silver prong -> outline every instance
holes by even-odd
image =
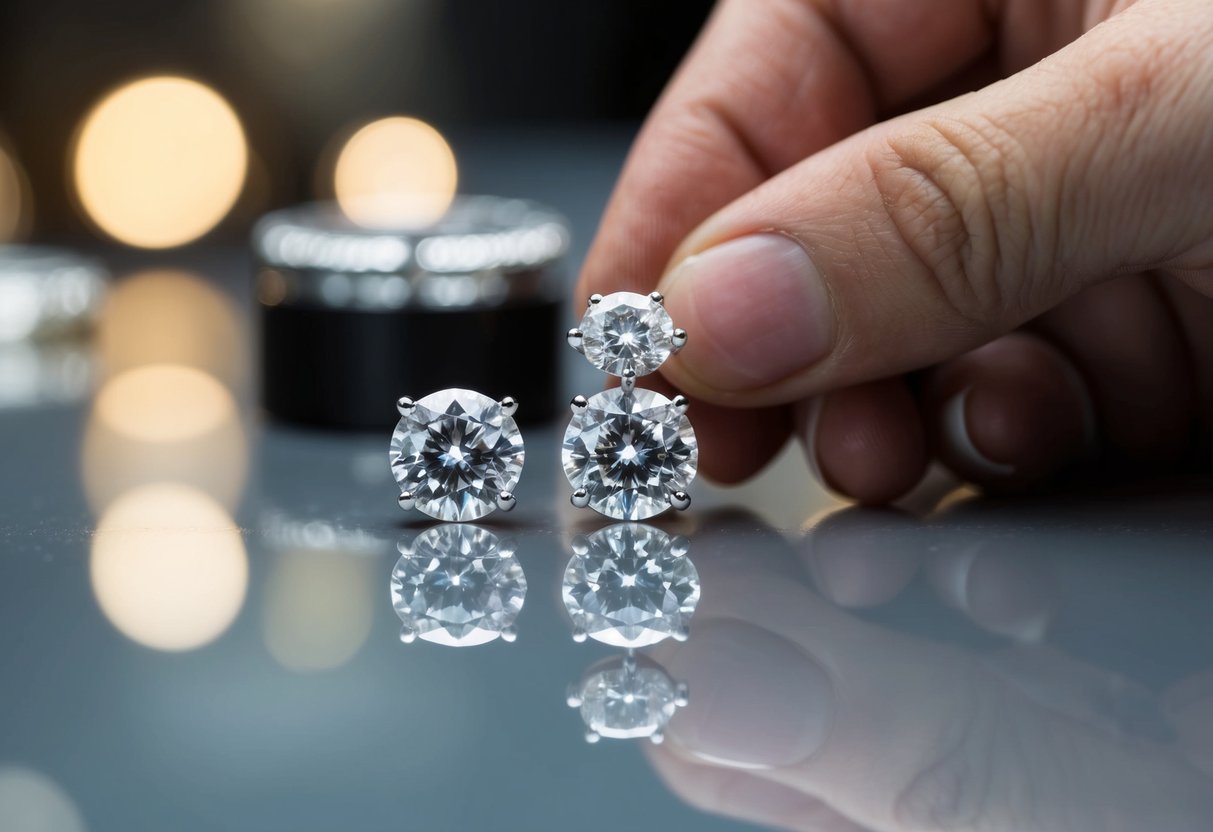
[[[401,642],[407,644],[413,643],[416,638],[416,631],[407,624],[402,626],[399,637]]]
[[[587,729],[585,736],[585,741],[590,744],[594,744],[598,742],[600,738],[600,735],[592,729]]]
[[[677,642],[685,642],[689,637],[689,628],[684,624],[674,629],[672,636]]]
[[[585,642],[587,638],[587,634],[584,628],[580,626],[574,626],[572,633],[572,638],[575,643],[581,643]]]
[[[586,555],[590,549],[586,536],[579,534],[572,539],[571,544],[571,550],[573,554],[580,557]]]
[[[664,734],[662,730],[657,730],[649,736],[650,741],[654,744],[659,746],[664,740]]]
[[[415,402],[410,398],[406,396],[402,396],[396,402],[396,407],[401,416],[406,415],[415,407]]]
[[[686,707],[689,703],[689,688],[686,681],[677,683],[675,691],[675,705],[678,707]]]
[[[682,395],[677,395],[673,398],[671,403],[677,415],[681,416],[686,413],[690,403],[686,397]]]
[[[406,492],[401,493],[398,499],[398,503],[402,509],[409,511],[415,509],[415,500],[414,495],[410,492],[406,491]]]
[[[688,336],[686,331],[681,328],[675,328],[672,335],[672,340],[674,351],[681,350],[686,344]]]
[[[574,507],[581,508],[588,506],[589,502],[589,496],[587,490],[583,488],[577,488],[572,494],[570,500]]]
[[[664,296],[660,292],[654,291],[649,294],[649,299],[655,303],[660,305],[664,303]]]
[[[579,686],[574,683],[569,685],[566,695],[566,704],[571,708],[579,708],[582,703],[582,698]]]
[[[516,506],[516,499],[510,491],[502,491],[497,494],[496,502],[497,508],[504,512],[509,512]]]
[[[518,402],[513,396],[507,396],[502,398],[499,403],[505,416],[512,416],[517,412],[518,406]]]
[[[690,507],[691,501],[690,496],[684,491],[674,491],[670,493],[670,504],[676,511],[683,511]]]
[[[582,331],[577,328],[571,328],[566,335],[567,344],[575,350],[580,353],[584,352],[584,336]]]
[[[592,306],[600,303],[603,299],[603,295],[597,293],[593,293],[588,299],[588,305]]]
[[[508,643],[513,643],[517,637],[517,630],[512,624],[502,629],[501,634],[500,633],[502,640]]]
[[[671,540],[669,552],[676,557],[684,557],[689,551],[690,545],[689,541],[685,536],[677,535]]]
[[[588,409],[588,400],[583,395],[577,395],[570,401],[570,410],[575,415],[583,414]]]
[[[634,368],[629,367],[624,369],[621,375],[621,387],[624,392],[632,392],[635,388],[637,374]]]

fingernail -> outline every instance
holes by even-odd
[[[772,632],[740,621],[716,621],[701,626],[690,641],[680,647],[670,663],[670,672],[688,683],[691,704],[670,724],[669,735],[681,748],[706,762],[747,769],[785,766],[808,759],[821,747],[834,712],[834,692],[827,672],[796,644]]]
[[[791,238],[779,234],[765,233],[733,239],[687,259],[666,276],[659,288],[676,323],[691,335],[680,357],[684,366],[705,384],[724,390],[741,390],[773,384],[827,356],[833,340],[834,317],[826,285],[804,248]]]
[[[981,452],[972,441],[967,422],[966,404],[972,388],[970,387],[954,395],[945,405],[943,411],[944,438],[954,455],[976,472],[993,477],[1005,477],[1014,474],[1014,465],[993,461]]]

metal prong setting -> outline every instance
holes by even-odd
[[[673,398],[671,403],[676,413],[680,416],[685,415],[689,406],[689,401],[684,395],[677,395]]]
[[[496,504],[499,509],[504,512],[509,512],[516,506],[516,500],[510,491],[500,491],[496,498]]]
[[[689,629],[684,625],[675,629],[672,634],[674,639],[679,642],[685,642],[689,637]]]
[[[654,291],[649,294],[650,300],[659,305],[664,305],[664,296],[660,292]]]
[[[664,740],[664,734],[662,730],[657,730],[649,736],[649,740],[655,745],[660,745]]]
[[[675,352],[681,350],[686,344],[688,336],[686,331],[681,328],[675,328],[672,334],[672,342]]]
[[[687,683],[685,681],[677,683],[675,691],[675,705],[678,707],[686,707],[689,703],[689,689]]]
[[[579,353],[584,353],[584,334],[579,328],[571,328],[566,335],[567,344]]]
[[[509,643],[513,643],[517,637],[517,630],[512,624],[502,629],[500,635],[503,641]]]
[[[518,406],[517,400],[511,396],[506,396],[499,401],[502,411],[505,416],[512,416],[517,412]]]
[[[401,642],[406,644],[410,644],[414,642],[416,638],[416,631],[407,624],[402,626],[399,637]]]
[[[570,684],[567,690],[566,699],[566,704],[571,708],[579,708],[582,703],[581,689],[575,684]]]
[[[410,398],[406,396],[402,396],[396,402],[396,407],[400,415],[404,416],[411,412],[415,405],[415,402]]]
[[[635,369],[630,367],[625,369],[621,375],[621,388],[626,392],[631,392],[635,389],[636,379],[637,375]]]
[[[590,744],[593,744],[598,742],[601,736],[595,731],[591,729],[588,729],[585,734],[585,741]]]
[[[599,293],[595,293],[589,296],[588,305],[592,306],[598,304],[603,300],[603,296]]]
[[[581,557],[585,556],[590,550],[589,544],[585,535],[579,534],[572,539],[570,548],[574,555]]]
[[[584,643],[587,638],[587,633],[583,627],[579,626],[574,626],[572,633],[572,638],[575,643]]]
[[[573,414],[578,415],[584,413],[588,407],[588,400],[583,395],[577,395],[570,401],[570,409]]]
[[[409,511],[415,508],[415,500],[414,495],[410,492],[406,491],[401,493],[398,499],[398,503],[402,509]]]
[[[589,498],[588,491],[584,488],[577,488],[572,494],[570,500],[574,507],[581,508],[588,506],[589,502]]]
[[[676,510],[683,511],[690,507],[691,501],[690,497],[685,491],[673,491],[670,495],[670,505]]]

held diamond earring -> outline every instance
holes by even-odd
[[[454,388],[433,393],[415,401],[404,396],[396,402],[401,417],[392,435],[389,452],[391,471],[400,488],[399,505],[406,510],[416,509],[429,516],[444,521],[473,521],[499,509],[509,512],[516,503],[513,492],[521,475],[525,454],[523,441],[513,415],[519,405],[511,396],[497,401],[476,391]]]
[[[563,469],[574,490],[571,500],[575,507],[587,506],[611,518],[640,521],[672,508],[683,511],[691,505],[687,489],[697,472],[698,449],[694,430],[685,415],[689,401],[680,395],[670,399],[654,391],[636,388],[636,377],[651,373],[686,343],[687,333],[675,327],[659,293],[647,296],[623,291],[606,296],[593,295],[579,327],[568,331],[567,342],[598,368],[621,379],[620,386],[588,397],[576,396],[571,403],[572,417],[565,434],[562,455]]]

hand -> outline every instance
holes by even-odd
[[[636,142],[583,270],[578,293],[658,289],[690,342],[662,371],[668,381],[702,403],[693,406],[704,474],[732,482],[755,473],[795,429],[826,485],[864,502],[890,501],[917,484],[933,455],[971,482],[1007,488],[1029,486],[1069,468],[1112,462],[1119,468],[1171,466],[1213,446],[1213,5],[1204,0],[1059,0],[1053,3],[965,0],[723,0]]]

